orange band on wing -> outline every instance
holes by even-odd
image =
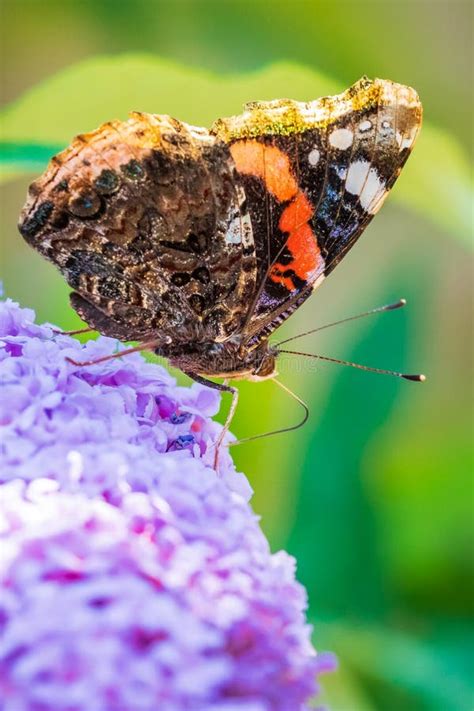
[[[279,223],[279,228],[284,232],[292,232],[309,221],[313,215],[314,211],[313,207],[305,194],[301,190],[286,208],[282,214]]]
[[[285,202],[294,197],[298,190],[297,184],[292,174],[289,157],[279,149],[273,146],[268,146],[256,140],[242,140],[231,145],[230,150],[238,172],[260,178],[264,181],[266,189],[270,192],[281,202]]]
[[[292,292],[296,287],[291,275],[284,275],[288,270],[292,270],[296,276],[307,282],[324,269],[324,260],[320,252],[316,235],[308,223],[314,213],[314,209],[304,192],[299,189],[292,172],[288,156],[275,146],[269,146],[257,140],[240,140],[231,145],[230,151],[239,173],[257,177],[263,181],[267,190],[280,202],[290,202],[281,215],[278,226],[282,232],[288,233],[288,238],[285,246],[293,258],[289,264],[274,263],[268,276],[276,283],[280,283]]]

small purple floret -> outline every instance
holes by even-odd
[[[84,344],[34,323],[34,313],[8,300],[0,304],[1,453],[0,458],[0,706],[3,711],[300,711],[317,689],[316,674],[333,666],[332,658],[314,653],[304,615],[307,595],[294,578],[294,560],[282,552],[273,554],[248,503],[252,491],[244,475],[237,473],[227,450],[222,451],[219,477],[213,469],[214,447],[222,427],[210,419],[219,409],[219,393],[201,386],[179,387],[163,367],[146,362],[139,353],[85,368],[69,364],[66,355],[78,361],[101,357],[123,346],[105,337]]]

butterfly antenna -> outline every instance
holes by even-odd
[[[389,375],[416,382],[423,382],[426,380],[426,376],[422,374],[405,374],[390,370],[371,367],[347,361],[326,356],[287,350],[280,350],[277,352],[323,360],[351,367],[370,372]]]
[[[356,320],[370,315],[395,310],[404,307],[407,303],[406,299],[402,298],[396,302],[378,307],[372,309],[362,313],[339,320],[338,321],[323,325],[291,337],[274,344],[277,347],[286,343],[325,329],[334,326],[354,320]]]
[[[275,378],[271,378],[272,382],[276,383],[276,384],[300,404],[304,411],[304,417],[295,425],[256,435],[251,436],[227,443],[228,446],[232,446],[267,437],[292,431],[298,429],[304,425],[308,419],[310,413],[308,407],[304,401],[286,386]]]

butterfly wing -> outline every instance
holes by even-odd
[[[342,94],[306,103],[286,100],[248,104],[242,116],[219,120],[213,127],[213,133],[228,143],[245,191],[253,228],[258,268],[258,284],[244,326],[248,345],[256,343],[270,333],[301,304],[333,269],[356,241],[382,204],[410,153],[421,125],[422,108],[415,90],[388,81],[363,78]]]
[[[189,126],[168,117],[134,113],[127,122],[113,121],[86,135],[77,137],[70,147],[53,159],[45,173],[30,187],[29,196],[20,218],[20,231],[30,244],[57,265],[74,291],[71,304],[89,324],[104,334],[129,340],[153,339],[164,345],[225,340],[241,327],[251,296],[255,291],[256,263],[250,219],[243,205],[245,197],[236,175],[228,147],[205,130]]]
[[[389,82],[363,79],[343,94],[304,104],[287,100],[249,105],[241,116],[217,121],[210,132],[183,124],[168,117],[134,113],[128,122],[113,121],[87,135],[78,137],[68,149],[53,159],[45,174],[32,185],[19,225],[25,239],[59,267],[74,290],[73,305],[88,323],[106,334],[137,341],[152,337],[163,344],[225,341],[239,333],[251,346],[272,331],[300,305],[349,250],[382,203],[409,154],[421,124],[421,105],[414,90]]]

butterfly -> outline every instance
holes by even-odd
[[[234,394],[226,429],[237,404],[237,390],[228,380],[275,378],[279,347],[269,344],[269,337],[316,289],[351,248],[382,205],[412,149],[422,124],[422,106],[415,90],[386,80],[363,78],[341,94],[304,103],[285,99],[247,104],[239,116],[218,119],[208,131],[163,115],[133,112],[127,121],[112,121],[87,134],[76,137],[68,148],[53,158],[43,175],[32,184],[18,226],[25,240],[59,268],[72,290],[71,305],[90,328],[115,338],[140,343],[134,350],[151,349],[196,381]],[[224,383],[213,382],[214,377],[224,378]],[[414,380],[423,376],[401,376]]]

